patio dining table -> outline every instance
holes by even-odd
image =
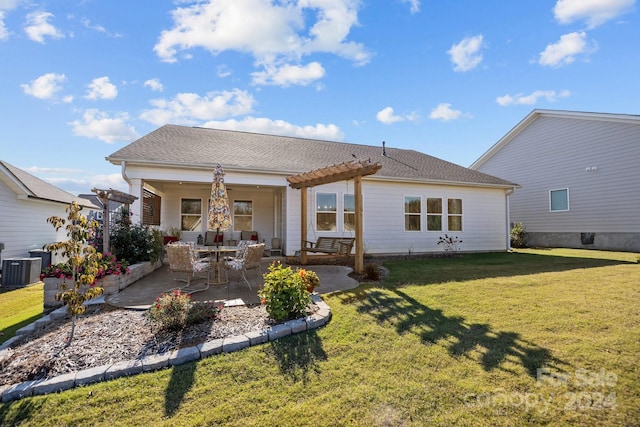
[[[211,279],[210,284],[225,284],[229,283],[228,277],[224,265],[224,258],[220,259],[220,254],[229,253],[234,253],[238,250],[238,246],[222,246],[224,245],[216,246],[215,245],[207,246],[197,245],[194,250],[198,253],[203,254],[209,254],[209,255],[215,254],[215,261],[211,255],[209,260],[210,264],[213,267],[214,275],[213,279]]]

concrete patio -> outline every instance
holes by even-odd
[[[204,279],[193,280],[189,287],[185,287],[186,283],[174,279],[183,276],[170,273],[166,262],[166,264],[114,295],[108,295],[104,298],[106,303],[117,307],[143,310],[148,308],[160,294],[179,288],[192,293],[193,300],[200,301],[218,301],[223,302],[227,305],[252,305],[260,303],[257,293],[259,288],[262,284],[262,275],[255,271],[250,271],[245,274],[251,285],[250,289],[238,273],[234,271],[229,271],[229,283],[222,285],[207,285]],[[351,289],[358,286],[358,282],[347,275],[353,270],[349,267],[337,265],[308,265],[303,268],[316,272],[320,280],[320,285],[315,291],[322,294]],[[266,273],[270,264],[275,261],[279,261],[285,264],[285,258],[275,257],[264,257],[260,266],[262,273]]]

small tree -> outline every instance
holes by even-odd
[[[68,216],[66,220],[56,216],[49,217],[46,221],[52,224],[56,231],[64,226],[67,232],[68,240],[54,243],[49,245],[49,249],[56,253],[60,252],[67,259],[72,273],[71,284],[65,282],[60,285],[60,291],[56,295],[56,300],[62,300],[67,307],[68,312],[72,317],[72,325],[67,345],[71,344],[78,316],[86,311],[85,302],[103,293],[103,288],[93,286],[99,270],[99,262],[103,255],[88,243],[97,224],[95,221],[90,221],[80,213],[82,207],[74,202],[66,209]],[[82,285],[90,287],[81,292]]]

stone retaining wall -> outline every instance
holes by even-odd
[[[161,261],[157,261],[156,263],[144,262],[129,266],[129,274],[119,275],[109,275],[102,278],[97,281],[96,286],[102,287],[105,295],[112,295],[127,287],[138,280],[154,271],[163,265]],[[66,280],[58,278],[44,278],[44,309],[47,311],[62,306],[62,302],[55,299],[55,295],[60,291],[60,285]]]

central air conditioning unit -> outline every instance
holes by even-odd
[[[9,287],[23,287],[40,281],[41,264],[42,258],[9,258],[2,260],[2,286]]]

